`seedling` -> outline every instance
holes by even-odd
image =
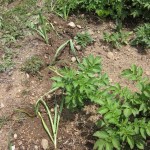
[[[145,48],[150,48],[150,23],[149,23],[139,26],[135,29],[135,33],[136,35],[135,40],[134,38],[131,42],[131,45],[135,45],[133,46],[138,45],[140,45],[144,47]]]
[[[39,25],[37,28],[33,23],[32,21],[29,26],[32,30],[33,30],[37,32],[44,40],[46,44],[49,44],[49,40],[48,36],[49,26],[48,25],[50,24],[48,24],[46,19],[43,17],[41,13],[39,13]]]
[[[60,46],[56,51],[52,64],[56,61],[57,58],[66,46],[69,44],[70,48],[72,54],[76,57],[76,49],[74,48],[74,44],[72,40],[73,39],[71,39],[67,41]],[[77,60],[79,61],[78,58]]]
[[[132,35],[132,32],[124,32],[120,31],[122,32],[116,32],[111,34],[106,32],[104,33],[103,38],[105,42],[109,43],[115,48],[119,48],[123,45],[127,45],[128,43],[128,38],[131,33]]]
[[[93,43],[94,40],[93,39],[88,32],[84,32],[86,33],[79,33],[75,36],[74,40],[75,38],[76,43],[82,47],[83,48],[84,48],[88,45],[92,43]]]
[[[58,106],[56,101],[55,99],[54,114],[54,118],[53,118],[50,110],[47,104],[43,99],[44,97],[45,95],[44,93],[44,96],[41,97],[37,102],[35,108],[36,116],[37,114],[40,118],[42,122],[44,128],[49,137],[53,143],[54,145],[55,150],[57,147],[57,138],[59,123],[61,114],[63,109],[64,99],[61,100],[61,102],[59,110],[58,111]],[[46,123],[46,122],[42,116],[41,112],[40,111],[40,105],[43,105],[47,113],[49,120],[52,131],[51,133],[51,131]],[[49,94],[55,91],[56,90],[58,89],[56,88],[54,89],[53,89],[48,92]]]

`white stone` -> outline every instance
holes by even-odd
[[[30,77],[29,74],[26,74],[27,79],[31,78]]]
[[[14,139],[17,139],[17,134],[14,134]]]
[[[0,103],[0,109],[5,107],[3,103]]]
[[[146,71],[146,75],[150,76],[150,71]]]
[[[81,25],[77,25],[77,28],[81,29],[82,28]]]
[[[72,62],[75,62],[76,60],[75,56],[74,58],[73,56],[71,59]]]
[[[75,28],[76,26],[74,22],[70,22],[69,24],[68,22],[68,26],[72,28]]]
[[[54,112],[54,108],[51,108],[51,112]]]
[[[48,140],[46,139],[42,139],[41,144],[42,148],[45,150],[49,149],[48,148]]]
[[[50,93],[48,96],[47,94],[47,98],[50,99],[51,97]]]
[[[36,144],[34,147],[35,150],[38,150],[38,146]]]
[[[108,52],[107,54],[107,58],[114,60],[114,54],[112,52]]]
[[[15,150],[15,146],[14,144],[11,148],[11,150]]]

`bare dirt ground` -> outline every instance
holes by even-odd
[[[88,21],[84,17],[76,19],[73,16],[69,21],[73,21],[77,24],[81,25],[81,29],[76,28],[71,30],[67,25],[68,22],[66,22],[52,14],[49,18],[55,26],[57,32],[61,34],[60,38],[53,31],[49,36],[51,40],[52,46],[46,45],[36,35],[27,37],[22,41],[18,41],[19,48],[13,48],[13,51],[17,53],[17,55],[14,59],[15,64],[15,68],[11,70],[11,73],[6,73],[0,74],[0,118],[5,118],[4,124],[0,130],[0,150],[7,150],[9,145],[15,145],[16,150],[41,150],[41,140],[44,138],[49,140],[47,134],[44,131],[39,118],[35,117],[32,107],[36,103],[37,99],[51,88],[51,81],[50,79],[54,74],[50,72],[47,66],[51,61],[55,53],[55,50],[64,42],[68,39],[73,38],[77,32],[88,30],[91,35],[95,40],[94,44],[77,53],[80,57],[92,54],[96,56],[100,56],[102,59],[103,72],[107,72],[113,83],[118,82],[123,85],[129,85],[135,91],[135,87],[127,81],[120,77],[121,71],[131,66],[132,63],[142,67],[146,76],[150,77],[150,53],[144,54],[138,53],[138,50],[128,45],[123,47],[119,50],[111,48],[102,42],[102,36],[104,31],[109,31],[113,26],[112,22],[101,22]],[[83,111],[72,113],[68,110],[64,110],[61,118],[58,139],[58,149],[67,150],[91,150],[93,146],[94,140],[92,136],[95,125],[95,121],[97,119],[95,106],[91,105],[85,107]],[[20,69],[25,60],[34,55],[38,55],[45,61],[45,65],[41,72],[42,79],[36,76],[31,76],[21,71]],[[56,65],[57,67],[74,65],[77,62],[72,62],[71,59],[72,55],[69,53],[68,48],[65,48]],[[21,109],[27,111],[34,116],[30,117],[16,109]],[[53,149],[52,143],[49,141],[49,150]],[[47,98],[49,102],[51,98]]]

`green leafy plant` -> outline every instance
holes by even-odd
[[[104,86],[108,83],[108,79],[106,74],[102,75],[101,72],[101,61],[99,57],[95,57],[95,58],[91,55],[88,57],[83,59],[82,63],[79,63],[78,68],[77,70],[71,69],[66,68],[59,71],[50,67],[51,70],[57,73],[58,77],[53,77],[52,80],[56,81],[54,82],[52,87],[55,88],[59,88],[64,89],[65,97],[65,103],[67,107],[71,109],[84,106],[85,103],[88,99],[89,101],[94,94],[95,96],[96,91]]]
[[[126,32],[120,31],[122,32],[116,32],[109,34],[111,33],[105,32],[103,36],[104,41],[106,41],[106,42],[111,44],[113,47],[118,48],[119,48],[123,45],[127,45],[128,43],[128,38],[131,33],[132,32]]]
[[[88,32],[84,32],[86,33],[79,33],[75,36],[74,40],[75,39],[76,44],[82,46],[80,47],[84,48],[89,44],[93,43],[94,40],[93,39]]]
[[[150,23],[145,23],[147,24],[144,24],[140,26],[138,26],[135,30],[136,37],[131,41],[131,45],[140,45],[144,47],[145,48],[150,48]]]
[[[46,19],[46,18],[43,17],[41,13],[39,13],[39,24],[37,28],[32,21],[29,26],[32,30],[33,30],[37,32],[44,40],[46,44],[49,44],[48,31],[50,30],[49,25]]]
[[[58,14],[67,20],[68,16],[76,10],[86,11],[91,13],[95,12],[98,16],[103,18],[110,17],[114,20],[116,21],[116,26],[117,32],[120,32],[123,26],[123,21],[128,17],[136,18],[140,17],[144,20],[149,20],[150,18],[150,7],[149,0],[108,0],[110,1],[102,0],[73,0],[75,1],[69,0],[58,0],[57,6],[56,9],[57,14]]]
[[[150,13],[149,15],[150,9],[150,5],[149,0],[142,0],[144,1],[140,0],[132,0],[132,9],[130,9],[131,11],[131,15],[135,18],[136,17],[140,17],[141,15],[143,19],[149,20],[150,18]]]
[[[149,118],[150,104],[150,83],[148,79],[149,78],[142,77],[143,72],[142,68],[139,68],[134,65],[131,65],[133,66],[129,69],[123,71],[122,75],[137,83],[137,84],[139,88],[139,92],[132,92],[126,87],[122,88],[119,84],[111,85],[107,88],[106,87],[105,92],[100,92],[96,94],[99,95],[99,99],[97,98],[92,100],[101,105],[98,111],[102,116],[102,119],[97,122],[97,126],[100,127],[100,130],[94,133],[94,136],[98,138],[94,146],[94,149],[102,150],[105,149],[112,150],[115,148],[119,150],[128,149],[128,148],[132,149],[136,147],[139,149],[144,149],[144,148],[146,144],[146,137],[150,136],[150,122]]]
[[[38,74],[40,70],[43,66],[44,64],[42,60],[37,56],[32,56],[32,57],[26,60],[21,69],[23,71],[32,75],[34,75]]]
[[[47,104],[44,100],[45,99],[43,99],[46,94],[49,94],[55,91],[56,90],[58,89],[53,89],[51,90],[39,99],[36,104],[35,109],[36,115],[39,116],[42,122],[42,124],[46,132],[53,143],[54,145],[55,150],[57,147],[57,140],[58,130],[60,118],[63,108],[64,100],[62,99],[59,110],[58,107],[56,100],[55,99],[54,114],[54,119],[53,116]],[[43,105],[47,113],[51,128],[51,131],[49,128],[45,120],[40,111],[40,105]]]
[[[80,0],[73,0],[75,1],[69,0],[59,0],[57,1],[58,3],[57,2],[56,12],[57,14],[66,20],[68,19],[70,12],[74,11],[78,6],[80,4]]]
[[[1,34],[2,44],[6,46],[6,44],[11,44],[13,42],[14,44],[15,40],[16,40],[23,37],[27,32],[26,22],[28,21],[30,16],[35,15],[37,13],[38,9],[34,9],[36,8],[36,1],[34,0],[22,0],[21,3],[17,3],[14,7],[12,7],[9,9],[3,9],[6,7],[3,7],[5,2],[7,6],[8,1],[4,0],[6,1],[2,2],[2,5],[0,4],[1,13],[0,18],[1,25],[0,30]],[[11,1],[8,2],[11,3]]]

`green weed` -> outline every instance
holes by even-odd
[[[55,14],[57,14],[66,20],[68,19],[70,12],[71,12],[77,8],[80,3],[80,0],[73,0],[75,1],[71,0],[57,0],[57,4],[55,12],[57,13]]]
[[[115,48],[119,48],[123,45],[127,45],[128,43],[128,38],[131,33],[132,32],[124,32],[120,31],[122,32],[116,32],[109,34],[111,33],[106,32],[103,34],[103,38],[105,42],[109,43]]]
[[[88,32],[84,32],[86,33],[79,33],[75,36],[74,40],[75,39],[76,44],[82,46],[80,47],[84,48],[88,45],[92,43],[93,43],[94,40],[93,39]]]
[[[39,72],[43,66],[44,64],[42,60],[37,56],[32,56],[32,57],[26,60],[23,65],[21,69],[23,71],[29,74],[34,75],[39,74]]]
[[[135,33],[136,37],[131,41],[131,45],[140,45],[144,47],[145,48],[150,48],[150,24],[149,23],[139,26],[135,29]]]
[[[2,34],[1,39],[3,40],[3,44],[12,43],[10,42],[15,42],[15,40],[19,38],[24,36],[24,30],[27,28],[26,25],[25,25],[30,16],[37,13],[38,11],[38,9],[35,9],[36,5],[36,1],[32,0],[23,0],[15,6],[8,10],[4,10],[2,9],[0,23],[1,25],[0,30]]]
[[[44,40],[46,44],[49,44],[48,32],[50,29],[50,25],[46,19],[47,18],[43,17],[41,13],[39,13],[39,20],[38,27],[35,26],[33,22],[30,22],[30,23],[29,27],[33,30],[37,32]]]

